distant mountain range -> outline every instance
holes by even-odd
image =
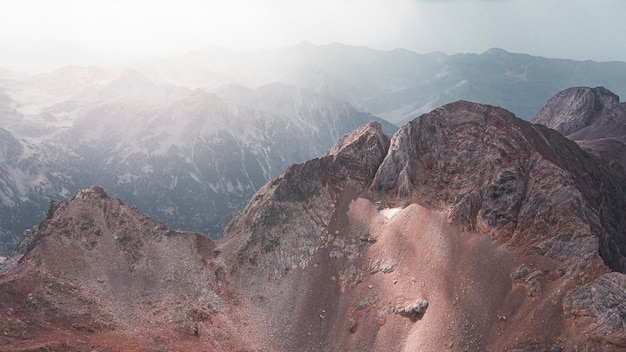
[[[552,95],[569,86],[603,86],[618,94],[626,94],[626,62],[602,63],[540,58],[493,49],[481,54],[418,54],[400,49],[386,52],[337,44],[319,46],[303,43],[282,49],[237,52],[214,48],[174,58],[149,60],[122,67],[66,67],[47,74],[28,77],[4,71],[0,72],[0,254],[8,254],[15,246],[22,231],[40,223],[51,199],[65,199],[84,187],[97,184],[105,187],[109,193],[174,228],[197,231],[215,237],[221,236],[223,226],[265,182],[283,172],[289,165],[320,156],[341,136],[372,120],[380,122],[385,133],[392,134],[398,125],[443,104],[461,99],[505,107],[525,119],[531,118]]]
[[[417,116],[444,104],[458,100],[481,102],[503,107],[524,119],[530,119],[551,96],[564,89],[575,86],[603,86],[620,96],[626,95],[626,62],[596,62],[546,58],[514,53],[495,48],[480,54],[461,54],[447,55],[443,53],[418,54],[404,49],[385,51],[335,44],[316,46],[305,42],[297,45],[280,49],[239,52],[213,48],[174,58],[139,63],[132,66],[145,74],[189,87],[213,88],[229,83],[255,87],[277,81],[308,89],[322,95],[349,102],[355,106],[398,125],[402,125]]]
[[[40,222],[51,199],[65,199],[78,189],[97,184],[106,187],[111,193],[174,228],[197,231],[215,237],[220,237],[222,226],[243,207],[251,195],[270,179],[278,175],[291,164],[319,156],[342,135],[372,120],[381,121],[388,133],[394,133],[395,126],[345,103],[296,87],[276,83],[253,89],[233,86],[223,87],[220,91],[228,100],[199,88],[192,90],[150,80],[138,71],[127,70],[112,79],[107,72],[94,68],[75,68],[53,80],[42,78],[42,83],[15,89],[17,97],[31,97],[45,100],[56,94],[60,97],[58,104],[41,105],[41,101],[30,106],[18,104],[7,94],[3,95],[1,111],[4,124],[0,131],[0,201],[0,254],[7,254],[14,248],[21,232]]]

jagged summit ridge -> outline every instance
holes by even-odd
[[[73,199],[87,200],[91,198],[102,199],[108,199],[110,198],[106,192],[102,187],[98,186],[91,186],[76,193],[76,194]]]
[[[440,209],[450,209],[450,220],[472,230],[488,233],[504,241],[529,242],[548,253],[572,259],[597,253],[599,239],[602,256],[613,269],[626,271],[626,240],[620,231],[609,223],[614,216],[621,219],[617,213],[605,218],[606,213],[624,207],[624,183],[618,169],[612,168],[592,158],[570,141],[551,130],[521,120],[505,110],[490,106],[460,101],[442,107],[417,118],[401,128],[392,139],[388,154],[377,171],[371,188],[389,197],[415,199],[419,202]],[[579,251],[558,254],[554,243],[573,235],[580,242]],[[559,218],[545,215],[560,212],[559,208],[574,218],[568,225],[562,224]],[[598,194],[591,190],[609,187],[612,191]],[[619,229],[626,225],[622,217]],[[549,234],[541,228],[552,229]],[[570,208],[577,211],[572,215]]]
[[[227,287],[217,278],[223,270],[217,264],[206,262],[213,257],[214,242],[200,234],[170,230],[163,223],[151,219],[138,210],[108,196],[101,187],[94,186],[80,191],[69,201],[52,202],[48,215],[33,236],[27,250],[17,263],[13,260],[8,265],[17,265],[11,270],[0,270],[0,317],[0,329],[6,332],[0,342],[0,350],[36,347],[51,350],[85,349],[91,346],[84,341],[89,340],[107,350],[139,350],[147,348],[160,349],[166,346],[182,350],[195,350],[198,345],[185,340],[189,337],[202,335],[209,340],[200,345],[213,350],[235,350],[241,347],[237,341],[226,341],[217,336],[229,330],[217,313],[231,304]],[[27,336],[31,344],[19,344],[20,336]],[[22,325],[13,317],[29,321],[29,325]]]

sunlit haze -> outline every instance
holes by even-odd
[[[468,0],[428,1],[406,0],[291,1],[283,0],[210,0],[139,0],[133,1],[111,0],[0,0],[0,68],[13,70],[42,71],[69,64],[107,64],[156,56],[172,56],[214,45],[237,50],[287,46],[306,40],[318,45],[336,42],[385,50],[401,47],[421,53],[443,51],[449,54],[460,52],[482,52],[492,47],[500,47],[510,51],[550,57],[605,61],[626,60],[626,49],[619,44],[626,27],[621,15],[626,13],[626,2],[615,0],[590,1],[586,0]]]

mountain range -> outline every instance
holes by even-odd
[[[71,200],[54,201],[40,227],[23,238],[18,252],[0,265],[0,350],[87,350],[345,351],[360,350],[387,351],[427,350],[436,351],[619,351],[626,348],[626,236],[626,176],[620,163],[586,152],[576,142],[543,125],[520,120],[503,108],[459,100],[418,116],[389,137],[375,120],[339,138],[323,155],[288,167],[283,173],[263,185],[224,229],[224,237],[214,242],[198,233],[175,231],[94,186],[78,191]],[[547,112],[568,111],[572,106],[597,107],[601,104],[586,104],[584,99],[612,96],[604,89],[575,88],[557,95],[535,120],[558,122],[581,130],[609,119],[598,115],[585,121],[567,120]],[[580,111],[569,120],[591,115]]]
[[[475,101],[503,107],[524,119],[532,118],[549,98],[560,91],[573,86],[603,86],[620,96],[626,95],[626,62],[601,62],[552,59],[508,52],[497,47],[480,54],[457,54],[449,55],[439,52],[419,54],[403,49],[383,51],[337,44],[318,46],[305,42],[298,45],[278,49],[237,52],[215,47],[174,58],[137,63],[132,67],[151,77],[156,77],[179,85],[212,89],[230,83],[251,87],[256,87],[277,81],[300,87],[347,102],[399,126],[418,116],[444,104],[458,100]]]
[[[292,163],[303,161],[321,154],[343,134],[371,120],[380,120],[391,133],[396,130],[395,126],[342,102],[323,97],[306,90],[278,83],[243,92],[227,101],[213,93],[199,88],[188,92],[183,99],[167,102],[168,93],[183,91],[167,85],[157,86],[138,72],[124,72],[110,84],[85,94],[85,100],[73,100],[72,95],[67,95],[68,100],[52,105],[36,115],[23,114],[11,106],[12,102],[5,103],[5,127],[2,131],[3,158],[8,161],[2,165],[2,253],[8,253],[15,245],[18,234],[38,223],[45,212],[51,199],[65,199],[78,189],[94,184],[102,185],[121,198],[173,227],[196,231],[215,236],[219,235],[222,227],[266,181],[276,176]],[[255,106],[246,104],[246,99],[265,103]],[[236,88],[224,89],[224,96],[230,96]]]
[[[0,254],[6,256],[15,248],[22,232],[38,224],[45,215],[51,200],[68,199],[81,189],[96,184],[105,188],[110,195],[136,207],[172,228],[203,233],[213,238],[221,237],[223,227],[264,183],[277,176],[290,165],[320,156],[342,135],[372,120],[379,121],[387,134],[393,134],[398,126],[443,104],[462,99],[504,107],[526,120],[535,115],[550,97],[571,86],[603,86],[618,94],[625,94],[626,63],[602,63],[540,58],[493,49],[481,54],[418,54],[400,49],[386,52],[337,44],[321,46],[302,43],[281,49],[238,52],[214,48],[173,58],[149,60],[118,67],[67,67],[45,74],[30,76],[2,71],[0,78]],[[623,163],[624,147],[619,136],[608,139],[578,140],[587,149]],[[616,95],[607,105],[621,106]]]

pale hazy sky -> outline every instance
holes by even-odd
[[[400,47],[421,53],[441,51],[451,54],[461,52],[481,53],[492,47],[499,47],[509,51],[548,57],[603,61],[626,61],[626,0],[90,0],[0,0],[0,68],[19,70],[47,70],[67,64],[105,63],[154,56],[171,56],[216,45],[233,49],[268,48],[291,45],[306,40],[319,45],[334,42],[388,50]]]

